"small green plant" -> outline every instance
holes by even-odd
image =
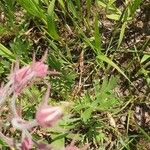
[[[95,82],[93,85],[93,90],[91,91],[87,91],[83,97],[75,103],[75,107],[74,110],[80,117],[80,119],[82,123],[76,122],[77,126],[81,125],[84,131],[85,130],[86,131],[84,139],[85,141],[86,139],[89,141],[93,140],[99,141],[98,139],[104,140],[102,139],[105,137],[104,133],[96,131],[98,130],[104,126],[105,126],[105,123],[103,121],[103,116],[99,116],[98,118],[97,114],[101,113],[104,114],[116,112],[116,107],[121,103],[117,97],[114,93],[113,90],[115,87],[117,83],[117,78],[116,78],[112,76],[110,79],[105,78],[101,85],[99,80],[95,80]]]

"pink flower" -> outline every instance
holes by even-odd
[[[49,106],[48,103],[49,96],[50,92],[50,85],[48,85],[48,88],[46,93],[45,94],[43,101],[40,105],[40,106],[37,111],[36,114],[36,120],[40,126],[45,127],[52,127],[53,125],[57,123],[57,122],[63,115],[62,111],[60,107]]]
[[[41,106],[36,113],[36,119],[39,125],[43,127],[51,127],[55,125],[62,116],[63,115],[61,109],[58,107],[54,107],[46,105],[42,106]]]
[[[38,61],[38,62],[33,63],[31,67],[32,67],[32,71],[34,72],[36,77],[41,77],[42,78],[46,76],[48,72],[48,66],[43,63],[42,61]]]
[[[21,147],[21,150],[28,150],[32,149],[33,143],[31,139],[32,138],[25,137],[23,140]]]
[[[11,78],[13,82],[13,85],[15,92],[20,93],[21,91],[29,82],[30,80],[31,82],[32,78],[36,77],[43,78],[47,75],[48,71],[48,66],[41,61],[36,61],[38,62],[33,62],[33,64],[29,65],[28,65],[22,68],[15,71],[14,72],[13,74],[12,72]]]
[[[13,76],[14,75],[13,77],[15,82],[19,83],[30,74],[31,74],[31,70],[29,65],[26,66],[20,69],[15,72],[14,72]]]
[[[20,69],[15,71],[11,76],[11,78],[13,82],[13,87],[15,92],[20,93],[21,91],[33,77],[33,75],[31,71],[29,64],[28,66],[26,66]]]

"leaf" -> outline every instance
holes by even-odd
[[[65,138],[67,134],[66,133],[62,134],[57,134],[53,133],[55,134],[51,134],[52,139],[53,137],[53,142],[51,144],[52,147],[55,147],[55,149],[59,149],[60,147],[63,148],[65,144]]]
[[[3,35],[3,33],[7,32],[7,29],[0,24],[0,35]]]
[[[0,145],[1,145],[5,146],[4,142],[0,139]]]
[[[46,20],[46,16],[43,11],[40,7],[35,1],[31,0],[17,0],[20,5],[22,5],[23,8],[27,10],[25,11],[27,11],[34,16],[38,17],[39,18],[43,21]]]
[[[99,30],[98,16],[96,14],[95,21],[95,28],[94,32],[95,42],[95,47],[97,51],[98,49],[98,54],[101,50],[101,36]]]
[[[52,16],[54,13],[55,0],[52,0],[49,5],[48,8],[48,10],[47,11],[49,16]]]
[[[113,67],[121,74],[131,83],[132,83],[130,80],[120,68],[110,59],[104,55],[98,55],[97,57],[98,59],[103,61],[107,63]]]
[[[87,0],[86,5],[87,3],[87,9],[89,13],[90,11],[90,9],[92,4],[92,0]]]
[[[59,71],[60,71],[61,68],[63,64],[57,59],[59,58],[55,58],[57,57],[53,54],[52,53],[51,57],[48,57],[48,62],[51,67]]]
[[[150,55],[146,54],[142,57],[141,62],[142,63],[146,61],[146,60],[150,58]]]
[[[73,17],[78,18],[78,14],[74,5],[72,1],[73,0],[68,0],[67,2],[68,6],[68,10],[73,14]]]
[[[121,28],[121,31],[119,37],[117,49],[119,48],[123,39],[125,31],[127,24],[127,22],[124,22]]]
[[[147,135],[147,132],[144,130],[138,125],[137,125],[139,129],[144,136],[148,141],[150,141],[150,137],[148,133]]]
[[[120,15],[118,14],[109,14],[111,15],[106,15],[106,17],[112,20],[114,20],[118,21],[120,19]]]
[[[59,38],[59,36],[56,30],[56,27],[54,19],[54,12],[55,0],[52,0],[48,7],[47,13],[48,11],[47,21],[48,31],[51,37],[55,39],[56,40],[60,39]]]
[[[131,15],[134,15],[135,12],[139,7],[143,0],[134,0],[131,4],[130,6],[131,10]]]
[[[12,52],[4,46],[1,44],[0,45],[0,55],[6,58],[7,58],[12,61],[13,60],[15,60],[15,58]]]
[[[95,95],[95,101],[90,105],[94,108],[97,108],[98,110],[109,111],[113,111],[112,107],[117,104],[118,104],[118,100],[115,95],[113,91],[113,88],[116,86],[117,82],[117,78],[116,78],[112,76],[108,81],[108,78],[104,78],[102,85],[100,85],[99,81],[96,80],[94,85]]]
[[[58,0],[58,1],[64,10],[65,10],[65,7],[64,0]]]
[[[101,1],[97,1],[98,5],[104,7],[105,9],[107,5],[105,5],[107,4]]]
[[[113,88],[115,88],[117,84],[117,77],[111,76],[108,83],[109,90],[113,90]]]
[[[91,117],[93,110],[93,108],[89,108],[87,109],[81,114],[81,118],[82,118],[84,122],[87,122]]]
[[[75,2],[76,6],[74,7],[78,7],[77,8],[81,13],[81,7],[82,9],[81,4],[81,0],[76,0]]]
[[[4,46],[5,45],[0,44],[0,55],[5,58],[6,58],[11,61],[12,61],[16,60],[16,56],[8,49]],[[21,63],[26,64],[23,60],[19,60]]]

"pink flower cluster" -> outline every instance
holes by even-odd
[[[23,89],[27,87],[35,78],[39,78],[44,79],[44,78],[48,73],[48,67],[44,62],[43,60],[39,61],[35,61],[30,65],[25,66],[19,69],[18,64],[15,66],[9,78],[9,82],[5,85],[1,86],[0,91],[0,106],[2,107],[7,99],[10,99],[11,111],[13,115],[12,121],[11,122],[13,126],[14,127],[22,131],[23,135],[22,137],[21,144],[15,144],[13,139],[7,137],[1,133],[0,132],[0,136],[9,146],[14,147],[14,146],[18,148],[19,149],[26,150],[31,149],[33,144],[32,137],[29,132],[30,129],[36,126],[47,127],[51,127],[61,118],[63,113],[62,112],[61,108],[57,106],[53,107],[48,105],[48,101],[50,90],[50,86],[48,86],[48,89],[43,100],[39,106],[37,110],[36,116],[35,120],[31,121],[27,121],[22,118],[21,117],[17,112],[16,107],[16,101],[19,95],[22,93]]]
[[[50,84],[47,84],[48,86],[47,90],[42,101],[39,105],[36,112],[35,119],[31,121],[24,120],[18,113],[16,107],[16,101],[23,91],[23,89],[28,87],[36,78],[41,78],[39,79],[45,80],[44,78],[51,72],[49,71],[48,70],[48,66],[45,64],[43,59],[39,61],[35,61],[35,59],[34,59],[31,65],[27,65],[19,69],[19,66],[17,62],[15,66],[9,77],[9,82],[1,87],[0,90],[0,106],[1,108],[4,104],[6,100],[9,100],[11,111],[13,115],[11,122],[12,126],[22,132],[22,136],[20,141],[14,143],[15,139],[7,137],[1,132],[0,133],[0,138],[2,139],[11,147],[22,150],[29,150],[33,147],[40,150],[49,150],[53,148],[51,147],[46,144],[42,143],[38,143],[33,140],[30,131],[33,127],[38,126],[40,126],[44,128],[52,127],[62,118],[63,114],[61,107],[57,106],[52,106],[48,105],[48,101],[50,93]],[[65,148],[65,150],[81,150],[74,145],[70,145]],[[58,72],[53,71],[54,76]]]

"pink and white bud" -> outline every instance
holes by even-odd
[[[45,105],[42,106],[37,110],[36,115],[36,119],[39,125],[43,127],[51,127],[55,125],[58,121],[58,120],[62,118],[63,114],[61,109],[60,107],[56,107]]]
[[[62,118],[63,115],[62,110],[60,107],[49,106],[48,103],[49,96],[50,94],[50,89],[51,87],[48,83],[48,88],[46,92],[42,102],[39,107],[36,113],[36,120],[39,125],[43,127],[51,127],[57,123],[60,118]]]
[[[21,146],[21,150],[28,150],[32,149],[33,143],[31,138],[25,137],[22,142]]]
[[[30,65],[26,66],[16,71],[12,74],[11,78],[13,82],[13,87],[15,92],[20,93],[21,91],[33,77],[34,75],[31,70],[30,66],[28,66]]]
[[[29,65],[26,66],[20,69],[15,71],[12,77],[13,77],[15,82],[19,83],[30,74],[31,74],[31,70]]]
[[[36,77],[38,77],[42,78],[46,76],[48,72],[48,66],[43,63],[42,61],[39,61],[32,64],[32,70],[35,74]]]
[[[30,65],[24,66],[23,68],[16,70],[18,69],[15,69],[11,76],[10,77],[10,78],[13,82],[13,87],[15,92],[20,93],[23,88],[32,80],[32,78],[36,77],[40,78],[44,78],[47,75],[48,71],[48,66],[41,61],[36,61],[38,62],[34,62]]]

